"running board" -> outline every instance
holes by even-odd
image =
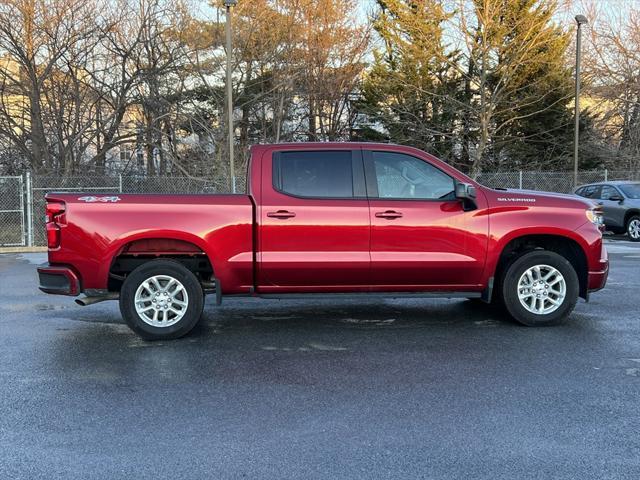
[[[399,298],[482,298],[482,292],[453,292],[443,291],[441,292],[364,292],[342,293],[292,293],[280,294],[276,293],[268,294],[259,294],[251,295],[259,298],[270,299],[297,300],[316,299],[343,299],[366,298],[386,298],[390,299]]]

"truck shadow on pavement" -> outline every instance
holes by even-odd
[[[50,361],[58,367],[61,374],[76,380],[113,384],[144,384],[150,382],[223,382],[227,383],[266,382],[303,384],[334,381],[336,375],[350,379],[354,372],[366,373],[393,370],[398,374],[405,374],[414,364],[486,363],[487,368],[499,368],[514,360],[535,362],[548,360],[549,350],[553,355],[575,348],[597,348],[599,338],[591,323],[575,313],[566,325],[550,328],[527,328],[514,323],[504,314],[492,307],[468,301],[386,301],[374,304],[279,304],[231,303],[217,309],[208,306],[200,323],[187,337],[174,341],[147,342],[135,335],[125,324],[83,317],[84,322],[76,322],[77,328],[60,328],[53,341]]]

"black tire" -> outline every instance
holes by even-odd
[[[576,272],[572,265],[567,259],[556,253],[543,250],[534,250],[515,258],[506,268],[500,285],[503,302],[506,309],[513,318],[520,323],[529,326],[545,326],[558,324],[565,320],[575,307],[579,293],[579,280]],[[529,268],[543,265],[553,267],[563,276],[566,288],[564,297],[558,309],[548,313],[534,313],[530,311],[521,303],[518,293],[518,285],[521,278]],[[542,289],[541,295],[546,295],[544,286],[542,283],[538,288]]]
[[[160,259],[147,262],[137,268],[129,274],[123,284],[120,294],[119,302],[121,314],[130,328],[145,340],[162,340],[179,338],[190,332],[200,320],[204,305],[204,295],[202,287],[194,274],[178,262],[171,260]],[[149,317],[147,323],[141,316],[136,309],[135,297],[138,290],[144,282],[156,276],[167,276],[176,280],[182,285],[186,295],[178,292],[178,301],[185,303],[186,307],[179,307],[179,314],[165,313],[168,322],[166,326],[155,326],[149,323],[156,321]],[[154,306],[149,301],[142,305],[148,305],[152,315],[160,307],[153,299]],[[160,288],[157,295],[165,295]],[[169,281],[163,286],[161,278],[160,285],[164,287],[168,286]],[[162,308],[174,308],[168,305]],[[168,302],[164,299],[157,302]],[[173,315],[172,320],[167,317]],[[183,316],[177,320],[179,315]],[[151,287],[155,288],[150,282]]]
[[[640,242],[640,233],[635,233],[637,232],[636,228],[640,228],[640,215],[633,215],[628,219],[625,230],[629,240],[636,242]]]

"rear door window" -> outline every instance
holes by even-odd
[[[273,174],[273,182],[274,188],[282,193],[298,197],[319,198],[345,198],[364,197],[364,175],[360,153],[349,150],[340,151],[286,151],[274,153]]]

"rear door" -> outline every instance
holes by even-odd
[[[258,211],[259,222],[258,269],[258,287],[263,292],[307,292],[368,290],[370,267],[369,241],[370,237],[370,223],[361,150],[357,149],[309,149],[273,151],[262,161],[262,198]]]
[[[375,290],[418,290],[438,288],[449,289],[475,289],[480,283],[486,257],[488,222],[488,215],[478,215],[480,210],[465,211],[462,202],[455,198],[455,183],[454,178],[425,160],[408,154],[386,151],[368,151],[364,153],[367,184],[370,201],[372,280]],[[479,198],[480,206],[484,205],[484,198]]]

